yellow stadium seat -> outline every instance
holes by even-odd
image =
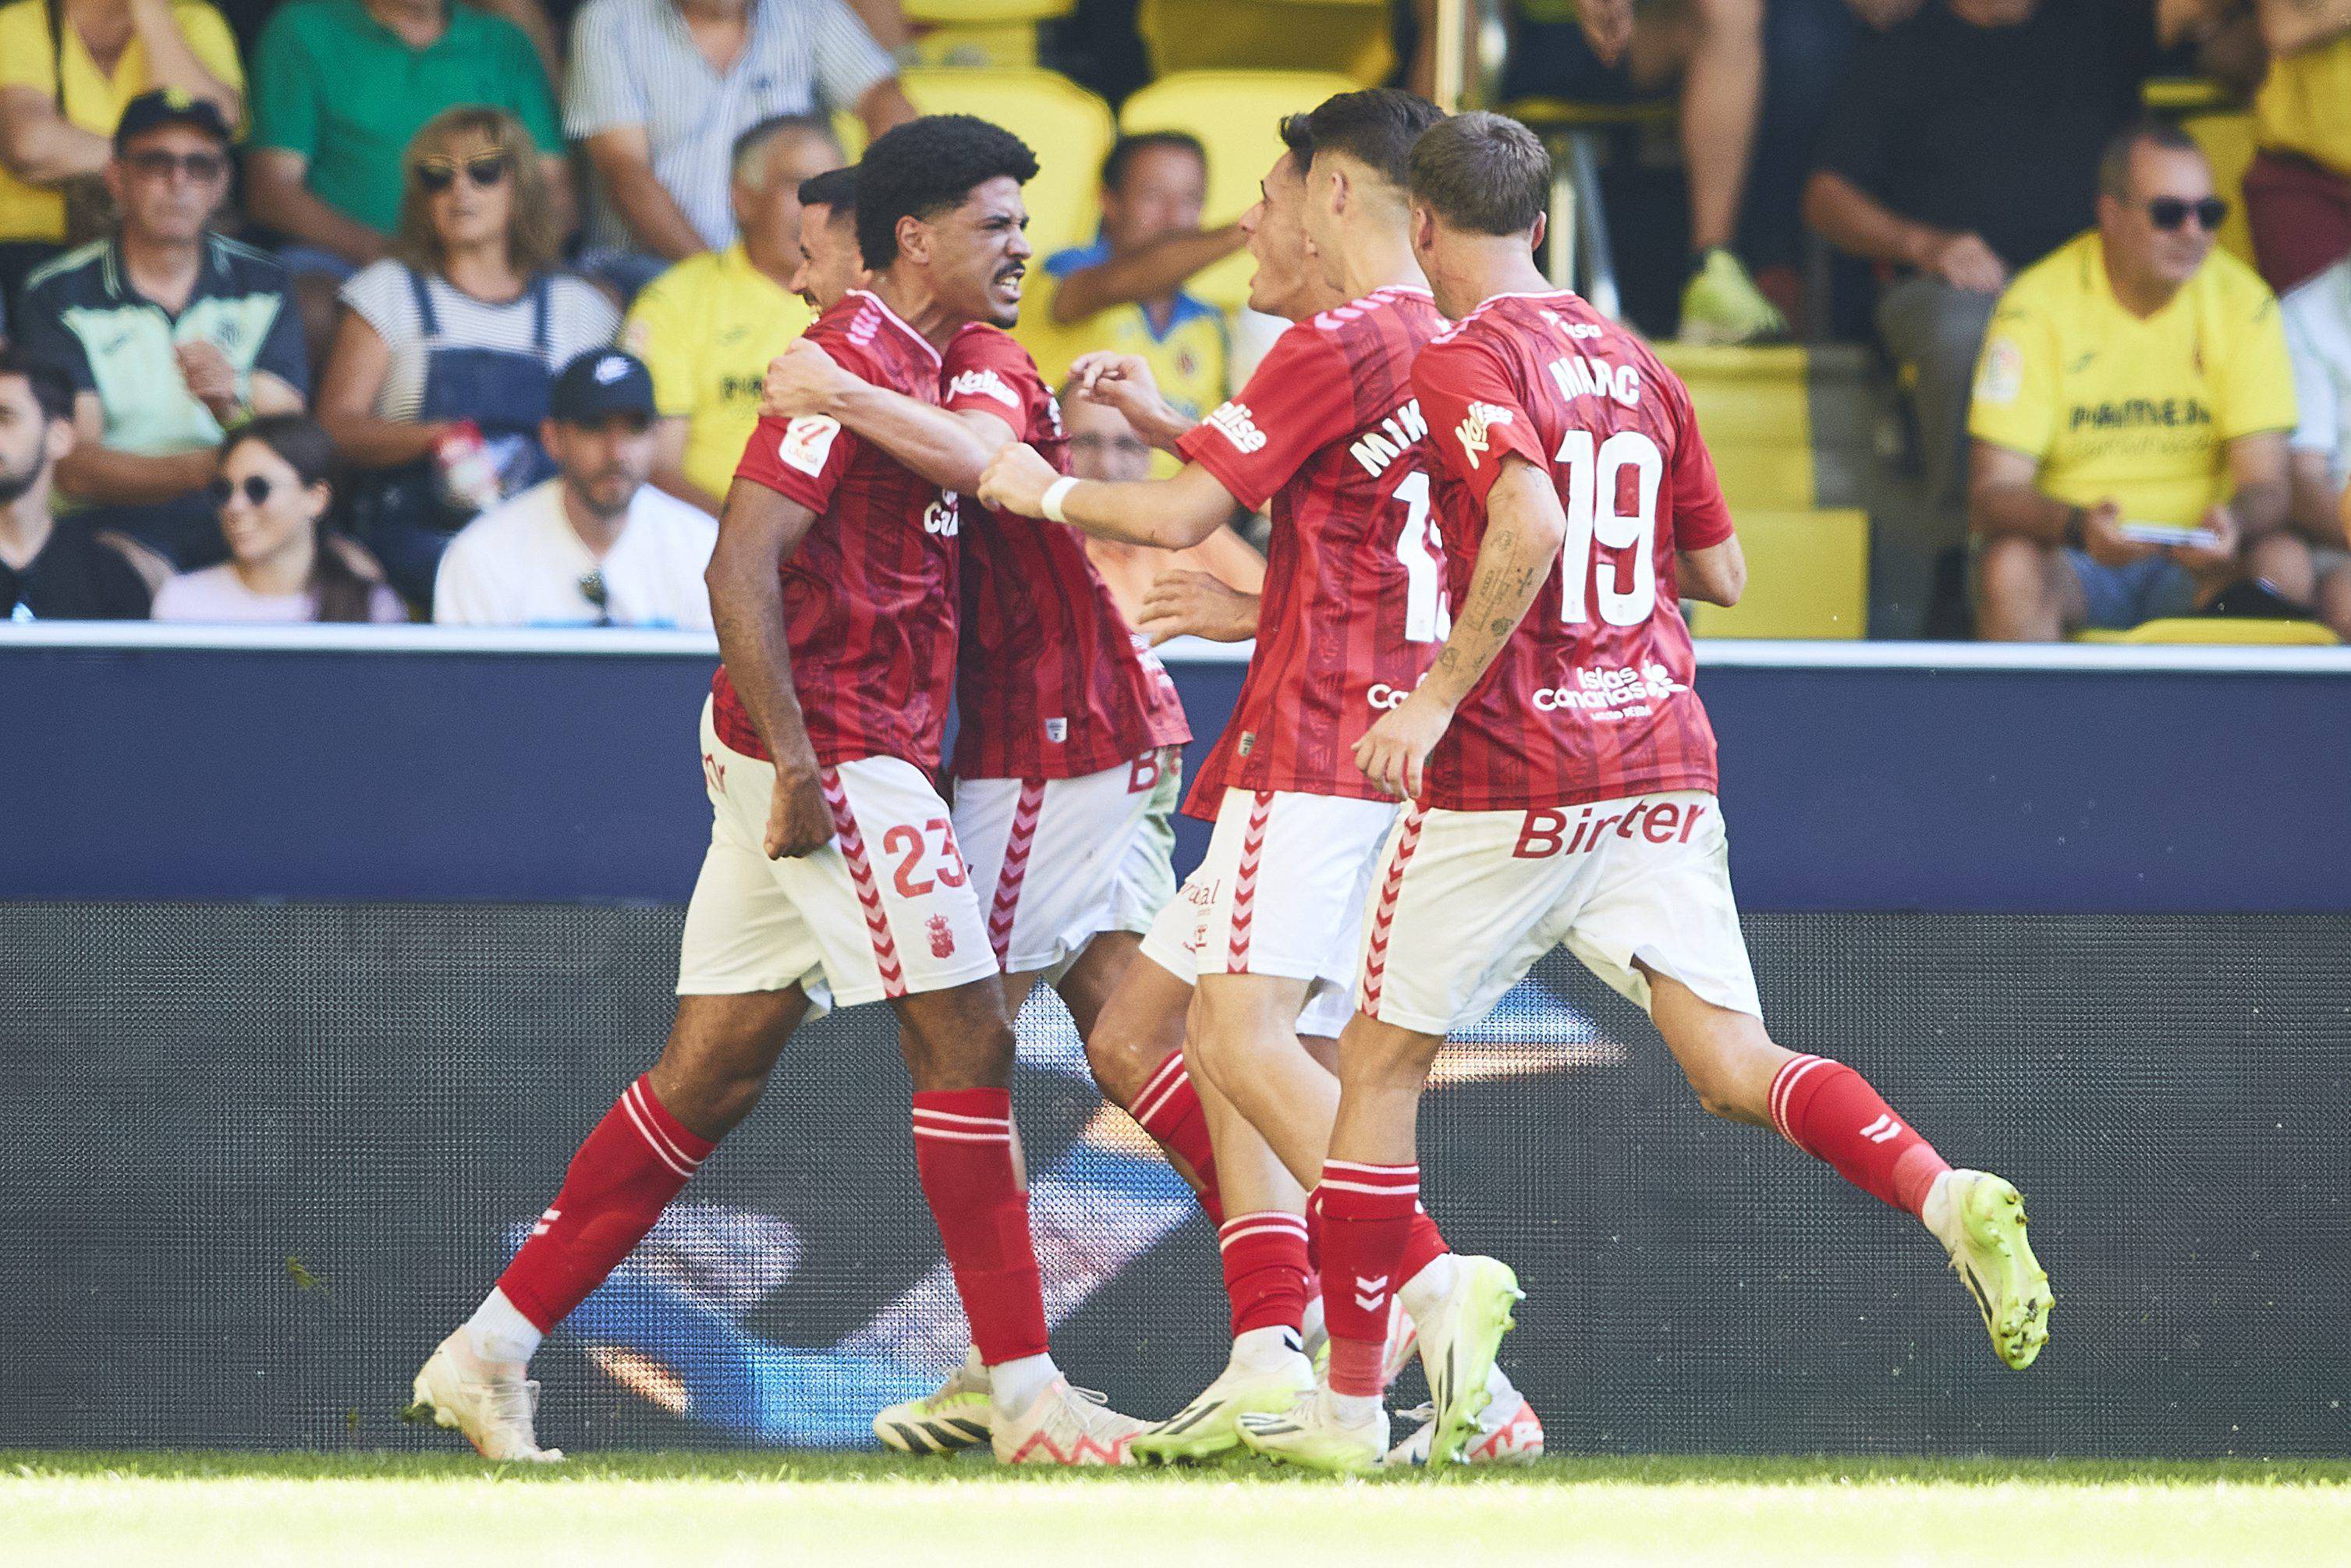
[[[2230,213],[2218,236],[2220,246],[2250,265],[2253,260],[2250,226],[2243,198],[2242,181],[2256,151],[2252,115],[2241,112],[2191,114],[2179,124],[2202,148],[2212,167],[2216,188],[2230,203]]]
[[[1869,524],[1865,512],[1841,510],[1736,510],[1735,519],[1750,575],[1740,603],[1729,609],[1708,604],[1697,606],[1692,631],[1700,637],[1787,639],[1856,640],[1866,635]]]
[[[1662,360],[1686,382],[1726,496],[1735,510],[1809,511],[1818,501],[1807,350],[1800,346],[1708,347],[1663,343],[1653,345]]]
[[[1259,181],[1283,151],[1277,128],[1282,116],[1310,110],[1332,94],[1357,89],[1348,78],[1308,71],[1215,71],[1187,72],[1163,78],[1132,94],[1122,110],[1119,125],[1123,131],[1182,131],[1199,137],[1208,152],[1208,191],[1204,221],[1212,226],[1234,221],[1258,199]],[[1202,298],[1228,309],[1244,304],[1252,265],[1245,254],[1236,254],[1198,275],[1187,287]],[[1089,168],[1086,173],[1090,190],[1097,171]]]
[[[2074,642],[2103,644],[2335,646],[2341,641],[2328,627],[2315,622],[2209,616],[2157,619],[2124,631],[2087,630],[2075,633]]]
[[[1042,69],[909,68],[902,78],[910,101],[925,113],[965,113],[990,120],[1019,135],[1037,154],[1041,172],[1027,186],[1030,243],[1039,257],[1091,240],[1100,221],[1095,197],[1101,163],[1115,134],[1110,110],[1101,99],[1059,74]]]
[[[1025,22],[986,26],[926,27],[917,32],[911,43],[913,65],[932,68],[1028,68],[1037,66],[1037,29],[1034,24]]]
[[[1322,71],[1348,77],[1353,87],[1374,87],[1395,72],[1392,14],[1384,0],[1140,0],[1136,21],[1155,77],[1207,69],[1253,69],[1277,60],[1284,69]]]
[[[904,0],[903,9],[909,21],[919,26],[985,26],[1013,23],[1035,24],[1066,16],[1073,7],[1074,0]]]

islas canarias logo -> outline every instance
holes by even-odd
[[[1511,423],[1515,416],[1510,409],[1481,402],[1471,402],[1455,433],[1472,469],[1479,466],[1481,456],[1489,450],[1489,432],[1492,427]]]

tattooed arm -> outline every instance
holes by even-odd
[[[1456,612],[1451,632],[1421,685],[1403,703],[1374,724],[1355,747],[1355,760],[1367,778],[1392,794],[1418,797],[1424,764],[1459,706],[1479,684],[1520,625],[1560,558],[1566,533],[1565,515],[1549,473],[1511,452],[1487,497],[1488,520],[1463,605]]]

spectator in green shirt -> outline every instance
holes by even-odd
[[[571,227],[565,149],[553,95],[538,55],[523,30],[507,19],[449,0],[290,0],[269,20],[256,47],[251,75],[253,130],[246,172],[249,214],[290,242],[282,257],[295,276],[312,343],[331,340],[337,285],[358,268],[387,255],[403,190],[403,152],[415,133],[439,111],[465,103],[504,109],[522,123],[548,164],[548,185],[564,205],[559,216],[563,233]]]

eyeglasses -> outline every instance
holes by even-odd
[[[415,177],[423,191],[436,194],[448,191],[455,183],[461,167],[467,180],[477,188],[494,187],[507,177],[512,161],[504,151],[474,155],[460,163],[451,157],[435,156],[420,159],[415,167]]]
[[[183,172],[193,183],[212,183],[225,178],[228,169],[228,160],[221,153],[206,152],[176,154],[167,151],[147,150],[130,154],[124,162],[134,173],[146,178],[157,180],[168,179],[175,172]]]
[[[2147,206],[2147,215],[2157,228],[2168,232],[2179,230],[2192,215],[2205,233],[2216,232],[2228,216],[2230,206],[2226,199],[2214,196],[2192,202],[2174,197],[2151,198]]]
[[[612,624],[609,612],[609,592],[600,569],[592,569],[579,579],[577,585],[581,595],[598,613],[597,624],[601,626]]]
[[[266,504],[277,487],[270,477],[260,475],[249,475],[240,484],[225,477],[215,478],[208,487],[207,493],[214,508],[225,507],[241,489],[247,503],[256,507]]]

